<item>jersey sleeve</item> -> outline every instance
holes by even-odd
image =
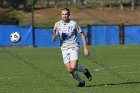
[[[53,35],[56,35],[57,37],[58,33],[58,24],[56,22],[53,29]]]
[[[80,25],[76,23],[76,31],[79,33],[83,32],[80,26],[78,26]]]

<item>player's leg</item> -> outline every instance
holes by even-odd
[[[70,63],[70,70],[71,74],[73,77],[74,78],[78,81],[79,81],[79,85],[78,83],[77,87],[81,87],[85,86],[85,81],[82,79],[80,77],[75,69],[76,69],[77,65],[77,60],[71,60]]]
[[[73,47],[75,48],[71,48],[70,51],[70,63],[71,71],[75,73],[73,73],[74,76],[72,77],[76,76],[79,77],[79,82],[78,87],[82,87],[85,86],[85,81],[80,78],[76,70],[78,62],[79,56],[79,47]]]
[[[80,72],[86,73],[86,68],[82,66],[79,64],[77,64],[76,70]]]
[[[66,66],[66,67],[71,76],[75,79],[80,82],[84,82],[83,81],[79,76],[75,69],[76,65],[74,68],[74,64],[72,64],[76,62],[71,62],[64,65]]]
[[[91,81],[92,80],[92,76],[87,68],[84,67],[79,64],[77,64],[76,70],[84,73],[88,80]]]
[[[72,62],[74,61],[70,62],[70,55],[69,50],[62,50],[62,54],[64,63],[70,75],[75,79],[80,82],[83,82],[83,81],[79,76],[75,69],[76,67],[77,61]],[[82,85],[78,87],[81,87],[85,85],[86,84],[83,85],[79,84]],[[82,83],[82,84],[83,84],[84,83]]]
[[[76,70],[84,73],[88,80],[91,81],[92,80],[92,76],[87,68],[83,67],[82,66],[78,64],[79,54],[79,47],[74,47],[76,48],[72,48],[70,52],[70,60],[77,60],[76,64],[75,67],[76,65],[75,70]]]

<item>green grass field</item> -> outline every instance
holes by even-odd
[[[79,73],[82,78],[86,80],[86,86],[82,88],[74,87],[76,86],[78,82],[76,81],[71,77],[69,75],[62,61],[60,48],[0,48],[0,93],[140,93],[140,45],[122,45],[118,46],[89,46],[90,56],[86,58],[83,54],[83,50],[81,46],[80,64],[85,66],[88,67],[91,72],[93,76],[93,80],[92,81],[88,81],[85,76],[81,73]]]

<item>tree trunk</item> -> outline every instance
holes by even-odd
[[[73,0],[70,0],[70,4],[73,5]]]
[[[68,7],[69,3],[68,5],[69,1],[70,0],[66,0],[66,7]]]
[[[2,4],[2,0],[0,0],[0,7]]]
[[[48,4],[50,4],[50,0],[47,0],[47,7],[51,6]]]
[[[80,8],[82,3],[81,0],[76,0],[76,7],[79,9]]]
[[[82,7],[84,5],[84,1],[86,0],[81,0]]]
[[[100,10],[104,9],[103,8],[103,0],[100,0]]]
[[[131,0],[131,9],[134,10],[135,6],[135,0]]]
[[[123,10],[124,10],[123,3],[124,2],[120,1],[120,9]]]
[[[55,0],[55,8],[59,7],[58,6],[58,0]]]
[[[113,2],[112,0],[109,0],[109,9],[112,10],[112,6]]]
[[[43,7],[45,8],[49,7],[49,1],[51,0],[43,0]]]

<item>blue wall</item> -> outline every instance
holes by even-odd
[[[60,40],[58,39],[55,40],[57,41],[53,42],[51,38],[52,38],[52,30],[53,32],[52,28],[49,29],[35,29],[35,46],[38,47],[55,47],[60,46]],[[56,37],[58,38],[60,37]]]
[[[33,42],[32,33],[32,26],[27,26],[23,27],[15,26],[11,25],[13,26],[0,26],[0,46],[17,46],[21,45],[24,46],[25,44],[25,46],[29,45],[33,45],[32,40]],[[11,42],[10,37],[12,32],[13,33],[14,32],[19,32],[21,36],[21,38],[20,42],[16,43]]]
[[[1,25],[0,28],[0,46],[22,46],[33,45],[33,39],[32,26],[23,26],[25,27],[16,26],[12,25],[8,26]],[[119,35],[119,26],[117,25],[107,25],[97,26],[93,25],[90,30],[86,27],[83,27],[82,29],[85,34],[86,38],[86,42],[88,43],[89,42],[88,31],[92,31],[91,32],[91,45],[116,45],[120,44]],[[35,46],[38,47],[59,47],[60,45],[60,41],[61,40],[57,39],[56,42],[52,42],[51,38],[52,34],[52,28],[40,29],[38,28],[39,29],[35,29]],[[125,26],[124,28],[125,38],[124,36],[125,42],[125,44],[140,44],[140,26]],[[10,36],[12,32],[19,32],[21,36],[21,40],[17,43],[15,43],[11,42],[10,37]],[[78,39],[80,46],[83,46],[82,40],[80,34],[78,34]],[[58,38],[60,37],[56,37]]]
[[[93,26],[91,27],[92,35],[92,45],[111,45],[120,44],[119,35],[119,26]]]
[[[125,44],[140,44],[140,26],[125,26]]]

